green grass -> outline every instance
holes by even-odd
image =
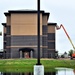
[[[19,72],[20,71],[22,72],[27,71],[25,72],[30,71],[28,72],[32,71],[33,71],[33,66],[36,64],[37,60],[35,59],[3,59],[1,60],[0,61],[0,71],[10,71],[17,72],[18,71]],[[45,71],[49,71],[57,67],[63,67],[70,68],[74,68],[75,70],[75,60],[63,60],[49,59],[41,59],[42,66],[43,64],[45,68]]]

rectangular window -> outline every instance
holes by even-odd
[[[55,40],[55,33],[48,33],[48,40]]]
[[[47,37],[43,37],[42,40],[42,44],[43,46],[47,46]]]
[[[7,37],[6,40],[7,41],[6,45],[9,46],[11,45],[11,37]]]
[[[47,35],[47,30],[48,30],[46,25],[41,26],[43,27],[42,30],[43,35]]]
[[[7,26],[6,31],[7,35],[10,35],[10,30],[11,32],[10,26]]]
[[[48,42],[48,49],[55,49],[55,42]]]

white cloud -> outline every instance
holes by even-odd
[[[75,3],[74,5],[75,1],[75,0],[41,0],[42,5],[44,6],[45,5],[50,6],[63,7],[63,8],[67,7],[70,8],[68,7],[73,7],[74,9]]]

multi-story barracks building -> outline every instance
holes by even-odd
[[[37,12],[36,10],[32,11],[34,10],[30,11],[32,10],[11,10],[9,11],[4,13],[6,17],[6,23],[2,23],[2,24],[4,27],[4,58],[36,58],[37,56]],[[55,48],[55,26],[58,24],[56,23],[48,23],[49,14],[51,13],[49,13],[44,11],[40,11],[40,54],[41,58],[55,58],[56,49]]]

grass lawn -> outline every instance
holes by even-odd
[[[36,64],[37,60],[35,59],[0,59],[0,70],[7,71],[11,71],[9,70],[16,71],[20,71],[18,70],[24,71],[22,70],[26,71],[24,70],[29,71],[33,71],[33,66]],[[75,70],[75,60],[67,60],[61,59],[63,60],[53,59],[41,59],[42,66],[43,64],[45,68],[46,71],[47,69],[47,71],[57,67],[63,67],[70,68],[74,68]]]

